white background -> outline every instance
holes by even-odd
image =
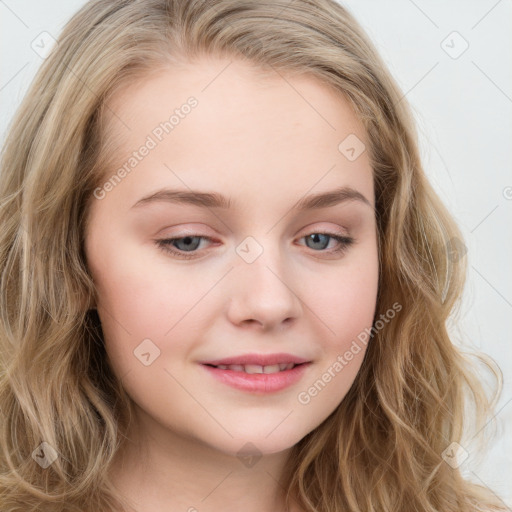
[[[497,408],[497,434],[480,462],[469,448],[469,458],[460,466],[467,478],[489,486],[512,508],[512,388],[510,381],[512,366],[510,339],[512,324],[512,238],[510,229],[512,217],[512,173],[511,169],[512,125],[512,2],[508,0],[414,0],[346,0],[342,3],[352,11],[371,37],[412,106],[417,120],[425,169],[434,186],[462,228],[468,252],[468,278],[460,318],[461,332],[469,346],[482,350],[499,362],[504,374],[504,390]],[[31,42],[45,30],[56,38],[67,20],[85,2],[81,0],[56,0],[43,2],[34,0],[0,0],[0,137],[3,142],[8,124],[42,59],[31,49]],[[468,49],[457,56],[467,43]]]

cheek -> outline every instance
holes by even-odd
[[[375,310],[378,285],[378,263],[372,260],[365,265],[362,261],[360,268],[352,267],[346,272],[340,272],[336,280],[332,279],[325,283],[323,291],[317,295],[316,310],[323,323],[322,334],[317,332],[317,339],[322,348],[323,357],[317,373],[307,386],[302,388],[297,396],[298,403],[313,415],[319,416],[327,411],[332,412],[344,398],[352,385],[360,369],[369,341]]]
[[[193,303],[195,286],[193,274],[186,280],[183,276],[183,269],[177,268],[171,271],[172,267],[165,265],[156,248],[139,245],[120,240],[118,244],[108,243],[102,252],[95,255],[94,278],[100,305],[103,309],[106,323],[117,323],[119,328],[124,328],[125,332],[142,334],[162,337],[185,312],[186,306]]]
[[[134,369],[138,372],[147,358],[152,361],[151,365],[153,369],[163,364],[171,346],[173,356],[185,355],[193,345],[194,331],[198,327],[197,317],[198,311],[202,311],[202,299],[216,281],[200,273],[186,273],[181,269],[176,267],[172,271],[160,261],[137,256],[137,251],[132,250],[130,258],[106,257],[96,273],[96,284],[98,291],[98,312],[102,325],[106,351],[117,375],[121,377]]]
[[[365,260],[361,259],[357,265],[348,265],[340,270],[337,274],[320,281],[321,288],[317,286],[316,292],[310,301],[311,307],[321,320],[326,329],[327,334],[324,338],[326,342],[326,350],[333,349],[341,350],[366,328],[371,327],[375,313],[378,285],[378,258],[369,257],[371,252]]]

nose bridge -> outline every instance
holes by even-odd
[[[232,292],[230,312],[233,321],[240,322],[253,320],[267,326],[282,322],[287,319],[297,317],[301,311],[300,301],[296,294],[292,273],[286,264],[285,255],[272,235],[268,234],[264,236],[258,234],[258,238],[250,236],[243,240],[236,249],[238,259],[233,277],[234,285]]]

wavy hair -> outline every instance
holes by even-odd
[[[0,507],[3,512],[120,511],[125,504],[108,477],[108,470],[123,441],[133,415],[130,399],[113,373],[105,351],[99,316],[90,308],[95,302],[95,290],[84,253],[84,236],[92,194],[111,166],[117,142],[106,132],[104,118],[109,98],[125,86],[173,63],[192,62],[205,54],[243,59],[262,71],[311,75],[347,98],[364,124],[369,140],[367,149],[373,169],[379,245],[380,271],[375,320],[396,302],[402,305],[400,313],[372,336],[362,366],[350,390],[333,413],[293,447],[281,483],[289,505],[293,499],[307,512],[473,512],[479,510],[507,510],[490,489],[464,479],[459,468],[448,464],[442,454],[454,442],[461,444],[469,424],[478,433],[491,418],[502,388],[502,373],[495,361],[483,353],[464,350],[448,332],[447,321],[457,314],[467,270],[460,230],[425,177],[419,155],[416,129],[407,101],[372,44],[352,14],[334,0],[95,0],[86,3],[65,26],[52,52],[43,63],[13,119],[1,155],[0,180]],[[477,372],[477,364],[494,379],[489,395]],[[53,462],[51,447],[59,454]]]

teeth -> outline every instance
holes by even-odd
[[[258,365],[243,365],[244,369],[245,372],[251,374],[259,373],[263,373],[263,368],[265,367]]]
[[[228,369],[232,371],[244,372],[250,374],[263,373],[268,374],[277,373],[277,372],[291,369],[296,365],[293,363],[279,363],[281,364],[269,365],[265,366],[257,365],[217,365],[217,368],[225,370]]]

